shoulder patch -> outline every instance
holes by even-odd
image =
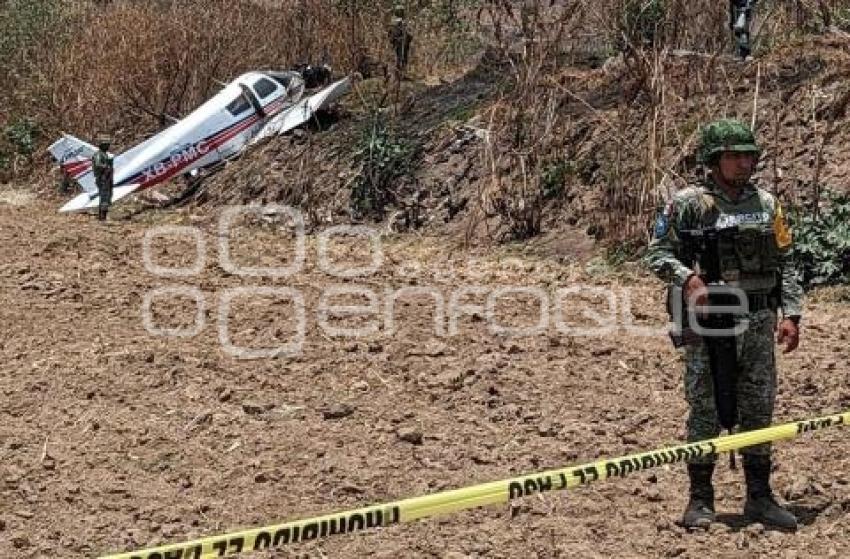
[[[773,226],[776,243],[780,249],[784,249],[788,247],[792,244],[792,235],[785,218],[781,205],[777,201]]]
[[[667,235],[670,225],[670,221],[675,210],[675,202],[671,199],[665,206],[664,210],[660,212],[656,220],[654,231],[655,238],[662,238]]]

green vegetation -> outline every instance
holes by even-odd
[[[11,146],[15,154],[30,157],[35,152],[40,133],[39,129],[35,122],[26,118],[16,120],[4,129],[4,136],[6,140]]]
[[[37,45],[40,40],[60,19],[60,2],[56,0],[7,0],[0,7],[0,66],[11,67],[21,62],[20,57],[24,56],[28,50]]]
[[[792,219],[796,262],[802,273],[802,281],[806,288],[850,282],[850,194],[827,192],[824,196],[825,207],[816,218],[813,213],[794,212]]]
[[[565,186],[567,177],[575,173],[575,167],[573,163],[562,159],[558,159],[549,162],[544,165],[541,171],[540,180],[541,191],[544,199],[549,200],[559,198],[564,194]]]
[[[355,158],[360,168],[351,192],[351,205],[353,210],[362,216],[382,218],[385,206],[394,198],[393,186],[397,179],[412,172],[415,162],[416,148],[400,137],[387,121],[386,115],[381,110],[375,110],[367,120],[362,130],[355,154]]]
[[[660,36],[666,18],[666,8],[663,0],[627,0],[622,13],[622,29],[624,37],[632,47],[651,47]]]

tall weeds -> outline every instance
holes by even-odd
[[[596,224],[614,239],[639,237],[658,201],[683,172],[684,155],[693,147],[697,127],[710,117],[731,112],[720,55],[731,53],[726,2],[715,0],[529,0],[510,2],[491,0],[404,1],[414,38],[409,73],[415,78],[449,75],[474,63],[473,56],[485,50],[503,76],[502,93],[485,108],[480,157],[487,172],[481,183],[475,225],[483,225],[494,239],[518,239],[535,235],[542,230],[547,205],[560,203],[576,184],[603,186],[595,193],[605,214]],[[186,114],[238,73],[257,68],[286,68],[297,62],[327,62],[340,72],[384,75],[393,62],[387,32],[392,0],[183,0],[179,1],[9,0],[0,6],[0,174],[31,168],[36,155],[58,131],[65,130],[86,138],[104,130],[116,136],[116,148],[128,146]],[[850,27],[850,10],[842,0],[760,0],[754,27],[757,54],[804,33]],[[618,87],[612,100],[589,99],[574,91],[570,67],[577,61],[608,65]],[[670,109],[695,94],[717,95],[723,106],[695,108],[688,122],[673,122]],[[603,148],[592,154],[577,153],[566,139],[591,134]],[[576,114],[596,113],[593,130],[572,131]],[[696,56],[694,65],[677,63],[682,56]]]
[[[491,5],[482,10],[483,17],[492,33],[491,53],[501,64],[508,77],[503,91],[487,112],[487,131],[481,154],[487,174],[479,195],[479,220],[474,220],[472,226],[484,225],[487,234],[494,238],[517,240],[533,236],[541,232],[543,207],[546,199],[562,192],[567,165],[559,151],[565,120],[559,109],[566,96],[556,88],[551,78],[553,65],[563,54],[564,41],[570,32],[579,30],[585,12],[566,9],[547,9],[548,2],[534,0],[514,6],[508,4]]]
[[[393,0],[293,0],[286,2],[260,2],[253,0],[185,0],[174,2],[93,1],[13,0],[0,7],[0,30],[11,31],[0,35],[0,52],[9,56],[0,61],[1,128],[24,117],[38,123],[47,138],[63,129],[88,138],[102,130],[114,133],[118,146],[132,143],[190,111],[217,90],[220,84],[249,69],[285,69],[299,62],[326,62],[340,72],[365,71],[382,72],[390,60],[391,52],[386,29]],[[433,64],[448,60],[450,39],[459,37],[461,32],[454,19],[450,30],[441,19],[449,12],[420,9],[411,1],[411,24],[422,30],[413,49],[413,72],[437,71]]]

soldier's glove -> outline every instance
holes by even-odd
[[[777,327],[778,334],[777,339],[777,344],[785,343],[784,354],[789,353],[797,348],[799,343],[799,328],[793,319],[785,317],[782,320]]]

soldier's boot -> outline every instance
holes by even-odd
[[[680,524],[686,528],[708,528],[715,518],[714,499],[714,492],[711,479],[716,464],[712,463],[691,463],[687,465],[690,482],[690,499]]]
[[[747,497],[744,512],[745,517],[752,522],[756,522],[786,530],[797,530],[797,519],[793,514],[779,505],[774,497],[769,483],[771,464],[770,457],[757,455],[744,455],[744,468],[747,487]]]
[[[99,207],[98,216],[98,220],[103,222],[106,218],[107,212],[105,208],[101,207]]]

